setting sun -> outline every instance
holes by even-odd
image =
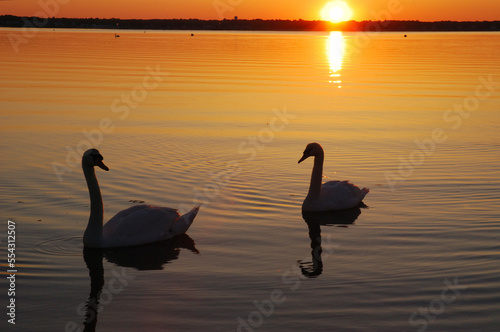
[[[336,0],[326,4],[321,11],[321,15],[323,20],[329,21],[335,23],[346,21],[350,20],[352,15],[352,11],[349,7],[346,2],[340,0]]]

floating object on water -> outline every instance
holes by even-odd
[[[90,248],[106,248],[132,246],[163,241],[185,233],[191,225],[199,210],[199,204],[190,211],[181,216],[176,209],[146,205],[135,205],[118,213],[103,226],[103,205],[102,198],[94,167],[97,166],[104,170],[110,170],[103,162],[103,158],[97,149],[89,149],[82,155],[82,167],[88,187],[90,198],[90,215],[87,227],[84,233],[83,240],[84,246]]]
[[[314,166],[312,171],[309,190],[302,206],[302,211],[329,211],[347,209],[358,206],[369,191],[368,187],[361,189],[348,181],[329,181],[322,184],[322,176],[324,156],[324,151],[320,144],[316,143],[311,143],[307,145],[302,157],[298,162],[299,163],[311,156],[314,156]]]

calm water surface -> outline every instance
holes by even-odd
[[[0,75],[1,229],[1,331],[83,331],[85,316],[96,317],[96,311],[86,301],[102,290],[97,317],[86,331],[497,331],[500,326],[500,151],[500,33],[408,33],[355,34],[295,33],[183,32],[120,31],[121,38],[114,38],[114,31],[38,30],[15,52],[10,41],[13,34],[22,35],[22,30],[2,29],[0,33]],[[152,246],[101,252],[84,251],[80,241],[88,219],[89,197],[79,163],[82,151],[91,145],[99,148],[111,172],[97,171],[105,206],[105,219],[139,201],[185,210],[202,203],[201,211],[186,236]],[[325,149],[324,179],[348,179],[371,190],[365,201],[369,208],[321,216],[302,216],[301,203],[307,192],[312,160],[296,165],[307,142],[319,141]],[[16,223],[16,326],[7,323],[7,220]]]

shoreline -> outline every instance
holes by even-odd
[[[122,30],[184,30],[233,31],[340,31],[347,32],[364,31],[368,32],[427,31],[500,31],[500,21],[436,21],[432,22],[387,20],[383,21],[350,21],[335,23],[317,20],[312,21],[302,20],[269,20],[255,19],[251,20],[239,19],[226,20],[174,19],[153,19],[149,20],[129,19],[73,18],[22,17],[3,14],[0,18],[0,27],[21,28],[105,29]]]

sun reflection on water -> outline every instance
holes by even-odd
[[[329,82],[334,84],[338,84],[338,88],[341,88],[340,71],[342,67],[343,56],[345,48],[344,38],[341,31],[332,31],[329,36],[327,40],[327,52],[328,60],[330,68],[330,78]]]

